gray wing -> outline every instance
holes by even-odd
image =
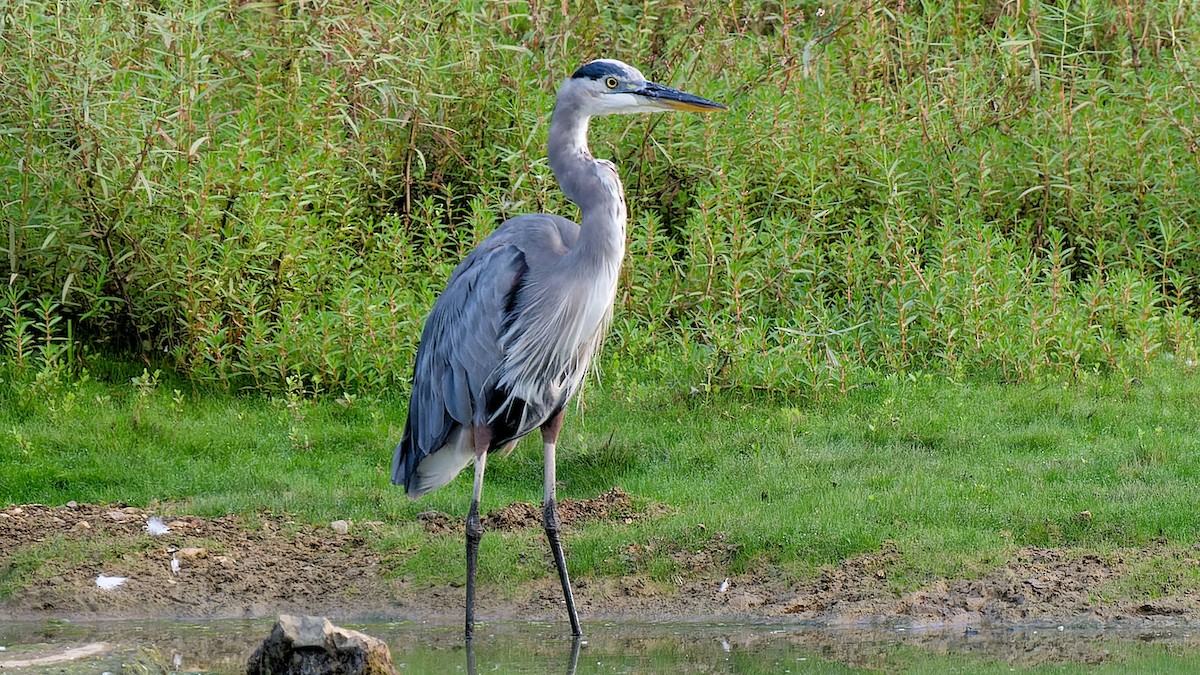
[[[560,217],[538,214],[507,220],[455,269],[425,322],[415,361],[411,396],[404,434],[393,455],[392,484],[403,485],[411,496],[420,495],[413,484],[420,463],[447,446],[459,430],[486,419],[486,401],[503,357],[500,334],[511,322],[519,293],[532,267],[536,270],[551,259],[562,255],[578,237],[578,225]]]

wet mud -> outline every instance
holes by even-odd
[[[29,505],[0,509],[0,581],[20,579],[0,606],[0,619],[264,618],[286,612],[317,614],[348,620],[382,617],[453,624],[461,620],[463,591],[456,585],[432,586],[394,577],[375,543],[381,523],[356,523],[347,528],[317,527],[274,516],[204,518],[161,515],[169,533],[151,537],[145,526],[158,510],[114,505],[69,504],[64,506]],[[1136,561],[1163,555],[1187,557],[1182,563],[1200,568],[1200,549],[1128,549],[1099,556],[1054,549],[1026,548],[978,579],[937,579],[903,593],[889,579],[902,555],[892,546],[833,565],[809,579],[789,580],[774,572],[726,577],[726,553],[715,535],[710,550],[673,552],[684,572],[669,584],[639,576],[575,579],[580,614],[591,620],[677,621],[765,621],[844,628],[901,628],[911,631],[965,631],[1004,626],[1155,630],[1200,624],[1200,594],[1164,592],[1152,599],[1120,596],[1118,581]],[[480,588],[479,614],[489,620],[560,621],[565,616],[556,579],[549,575],[516,588]],[[565,528],[588,519],[627,522],[654,514],[634,509],[629,495],[616,489],[591,500],[563,500],[559,509]],[[541,529],[541,507],[517,502],[486,515],[485,526],[494,530]],[[437,536],[459,536],[462,520],[431,512],[420,515],[426,530]],[[100,574],[128,579],[110,591],[96,586]],[[634,544],[624,553],[636,559],[649,544]]]

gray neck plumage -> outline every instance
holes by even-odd
[[[581,112],[577,106],[559,101],[552,116],[548,144],[550,165],[563,193],[581,209],[582,227],[578,248],[580,254],[597,255],[618,264],[624,253],[625,231],[627,213],[622,186],[614,165],[610,162],[595,159],[588,150],[587,139],[589,117]]]

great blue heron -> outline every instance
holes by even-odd
[[[413,499],[444,485],[474,460],[474,483],[466,530],[466,638],[473,635],[476,565],[482,528],[478,510],[488,452],[510,451],[521,437],[540,427],[544,445],[544,528],[557,567],[574,636],[582,635],[559,539],[559,521],[556,508],[555,451],[566,404],[579,387],[610,323],[619,270],[624,253],[627,213],[622,185],[613,162],[593,158],[586,141],[590,117],[612,114],[680,110],[700,112],[725,109],[718,103],[648,81],[638,70],[617,60],[599,59],[582,66],[559,87],[549,130],[548,151],[550,166],[563,192],[581,210],[583,227],[565,218],[547,214],[519,215],[504,222],[457,266],[425,323],[416,357],[406,428],[394,454],[392,480]]]

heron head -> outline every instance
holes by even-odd
[[[615,59],[598,59],[581,66],[564,85],[572,90],[580,98],[583,111],[590,115],[599,115],[654,112],[660,110],[680,110],[698,112],[707,112],[726,109],[722,104],[649,81],[635,68]]]

